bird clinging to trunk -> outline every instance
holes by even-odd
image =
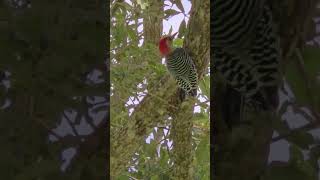
[[[194,97],[197,95],[198,77],[195,66],[190,56],[187,52],[186,49],[178,47],[179,48],[174,48],[172,43],[174,38],[177,33],[172,34],[174,35],[167,35],[162,37],[159,42],[159,50],[161,55],[165,58],[165,62],[168,70],[170,74],[174,77],[177,83],[180,88],[180,100],[184,100],[186,94]]]

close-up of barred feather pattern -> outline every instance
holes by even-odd
[[[257,105],[263,109],[272,109],[276,108],[278,101],[277,93],[279,78],[279,65],[280,51],[278,37],[274,29],[271,11],[268,6],[264,1],[250,0],[239,1],[229,0],[217,0],[213,2],[214,6],[212,26],[213,40],[212,44],[213,48],[214,68],[219,71],[230,85],[244,96],[246,102],[255,106]]]
[[[197,73],[195,69],[195,66],[191,58],[188,54],[185,49],[181,48],[176,48],[172,53],[168,55],[166,62],[169,71],[175,78],[179,86],[180,87],[190,95],[194,96],[196,95],[197,87]]]

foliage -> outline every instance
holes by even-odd
[[[146,96],[151,95],[150,90],[158,84],[163,76],[168,75],[166,68],[158,52],[157,44],[152,41],[145,42],[146,29],[145,24],[145,18],[156,14],[152,5],[153,1],[112,1],[111,6],[111,72],[111,134],[120,133],[123,128],[134,128],[129,125],[132,120],[132,115],[138,106]],[[126,179],[130,178],[143,179],[147,178],[154,179],[169,179],[172,166],[172,140],[170,134],[172,117],[167,114],[161,122],[157,122],[157,126],[151,127],[152,131],[145,135],[145,139],[129,163],[129,169],[124,170],[117,179]],[[201,82],[200,89],[202,93],[200,93],[201,100],[197,99],[197,105],[201,112],[194,114],[193,120],[194,124],[193,128],[194,148],[196,154],[193,166],[194,167],[196,179],[209,179],[209,104],[209,76],[207,75]],[[164,5],[163,16],[158,14],[156,16],[162,19],[166,19],[170,22],[171,18],[178,15],[188,16],[184,9],[184,1],[177,0],[173,1],[164,1]],[[173,43],[175,47],[182,47],[187,24],[186,19],[181,22],[179,30],[179,36]],[[153,108],[158,109],[160,115],[166,112],[164,109],[159,108],[157,104],[152,104]],[[145,113],[142,119],[148,118],[148,114]],[[116,141],[118,139],[111,139],[111,144]]]
[[[307,131],[317,127],[317,125],[310,124],[306,126],[307,128],[290,129],[286,121],[281,122],[277,122],[274,127],[281,134],[286,134],[283,138],[290,143],[290,159],[288,163],[282,163],[281,166],[277,164],[271,164],[270,169],[267,173],[267,179],[280,179],[285,176],[292,175],[292,179],[318,179],[317,175],[318,167],[317,161],[319,156],[315,155],[320,152],[318,148],[312,148],[313,146],[317,147],[319,143],[314,136]],[[290,102],[308,106],[312,113],[316,113],[320,106],[319,95],[319,83],[317,79],[317,75],[319,71],[320,64],[318,60],[320,57],[319,48],[309,46],[300,53],[298,50],[296,55],[286,66],[285,76],[295,96],[295,102]],[[301,114],[301,117],[313,121],[312,118],[318,119],[316,114],[312,117],[302,110],[297,110],[297,114]],[[307,159],[303,159],[302,150],[306,151],[312,155]]]
[[[320,86],[319,75],[320,65],[319,61],[320,55],[319,45],[315,42],[319,35],[315,27],[319,23],[313,19],[314,13],[319,12],[319,8],[308,11],[303,10],[304,5],[297,2],[290,3],[291,11],[288,10],[288,14],[303,14],[299,19],[294,15],[290,15],[290,21],[296,21],[297,24],[288,27],[293,29],[305,26],[303,31],[297,31],[293,39],[286,39],[285,35],[282,40],[291,42],[291,50],[286,51],[283,61],[285,61],[284,68],[284,75],[287,83],[294,96],[288,99],[285,99],[279,111],[283,117],[291,113],[290,117],[299,117],[299,120],[310,121],[298,128],[290,128],[289,124],[293,126],[293,119],[288,118],[275,122],[274,128],[280,135],[274,138],[272,142],[275,142],[281,139],[288,141],[290,145],[290,158],[288,162],[272,162],[269,166],[268,170],[265,174],[265,179],[281,179],[285,178],[294,179],[318,179],[319,164],[318,166],[319,150],[318,145],[319,143],[317,135],[312,135],[309,130],[318,129],[317,121],[319,121],[320,98],[319,94]],[[305,40],[298,44],[293,40],[298,37]],[[293,111],[286,113],[287,109],[293,109]],[[282,14],[283,19],[289,18]],[[318,1],[310,1],[311,4]],[[302,44],[307,42],[308,45]],[[286,90],[287,95],[290,93]]]
[[[99,70],[102,76],[106,77],[105,64],[105,24],[99,20],[96,1],[70,1],[66,2],[56,1],[8,1],[0,3],[1,18],[0,23],[0,60],[0,72],[6,72],[4,79],[0,78],[2,88],[4,80],[10,82],[10,86],[1,92],[1,104],[7,100],[12,103],[6,108],[0,109],[1,145],[1,155],[0,166],[2,179],[78,179],[81,174],[85,173],[87,178],[92,179],[101,178],[101,174],[105,175],[103,166],[95,166],[104,160],[105,155],[100,156],[105,150],[103,146],[93,150],[101,157],[94,157],[90,151],[86,152],[81,148],[84,144],[76,137],[71,142],[61,137],[57,143],[48,143],[48,135],[52,133],[51,129],[55,126],[65,109],[76,109],[79,116],[88,115],[88,109],[91,105],[85,100],[93,96],[106,96],[106,83],[94,83],[87,78],[93,69]],[[61,164],[60,151],[70,145],[79,146],[77,159],[87,160],[73,166],[68,172],[73,175],[62,174],[59,167]],[[98,107],[105,110],[94,109],[93,111],[105,111],[106,105]],[[101,141],[102,135],[94,140]],[[87,135],[81,137],[87,140]],[[86,168],[88,165],[95,168]],[[90,156],[83,154],[89,152]],[[72,125],[78,125],[77,121]],[[89,118],[84,118],[89,121]]]

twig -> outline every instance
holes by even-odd
[[[76,136],[80,136],[79,135],[73,124],[70,119],[66,114],[66,111],[63,111],[62,115],[63,115],[70,125],[72,129],[72,130]]]
[[[49,128],[49,126],[44,122],[40,119],[38,118],[33,118],[33,119],[44,127],[45,127],[45,128],[47,131],[58,139],[62,139],[62,137]]]
[[[289,132],[278,136],[274,138],[272,138],[271,143],[273,143],[285,138],[287,138],[292,135],[293,135],[293,133],[300,131],[307,131],[311,130],[320,126],[319,122],[313,122],[299,128],[294,129]]]

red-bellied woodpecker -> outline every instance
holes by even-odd
[[[197,92],[198,78],[195,66],[190,56],[184,48],[174,48],[172,44],[174,38],[177,33],[172,34],[174,35],[168,35],[161,38],[159,42],[159,49],[160,53],[165,59],[166,65],[169,72],[174,78],[176,81],[178,85],[184,92],[180,92],[180,98],[184,100],[185,94],[185,93],[191,96],[196,96]]]

